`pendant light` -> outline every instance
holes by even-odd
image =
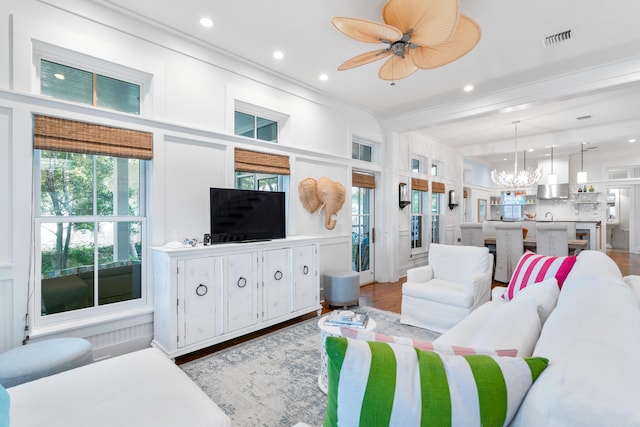
[[[551,172],[547,177],[547,184],[554,185],[552,184],[557,184],[557,176],[554,172],[553,155],[554,148],[553,144],[551,147]]]
[[[517,159],[517,128],[520,121],[514,121],[515,135],[514,167],[512,172],[509,170],[499,171],[495,168],[491,173],[491,178],[494,183],[502,187],[513,189],[521,189],[535,185],[541,177],[543,171],[539,168],[533,169],[526,168],[526,150],[524,156],[524,170],[518,170]]]
[[[584,146],[585,142],[580,145],[581,151],[581,166],[580,170],[577,174],[577,183],[580,184],[585,184],[587,181],[587,173],[583,168],[583,160]]]

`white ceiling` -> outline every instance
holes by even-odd
[[[586,141],[608,150],[630,147],[628,138],[640,139],[640,27],[637,23],[640,7],[638,0],[485,0],[481,1],[461,0],[461,12],[478,22],[482,30],[482,37],[477,47],[464,57],[439,69],[419,71],[393,85],[376,77],[382,60],[348,71],[337,71],[337,67],[348,58],[383,46],[354,41],[334,29],[330,20],[336,16],[350,16],[382,22],[381,12],[385,0],[236,0],[230,1],[206,0],[93,0],[99,3],[197,40],[343,101],[371,112],[384,121],[390,129],[419,131],[461,150],[464,154],[492,165],[514,150],[514,120],[520,120],[518,149],[535,148],[534,156],[548,153],[550,144],[556,145],[557,154],[579,152],[579,142]],[[573,34],[572,40],[545,48],[543,37],[570,29]],[[215,25],[207,30],[197,23],[201,16],[209,16]],[[285,59],[278,61],[271,56],[275,50],[284,51]],[[468,93],[461,89],[467,84],[474,84],[475,91]],[[329,76],[327,82],[317,79],[322,72]],[[591,119],[577,119],[590,114]]]

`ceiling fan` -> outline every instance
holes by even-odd
[[[378,74],[379,78],[385,80],[398,80],[409,76],[419,69],[432,69],[445,65],[458,59],[475,47],[479,41],[481,32],[477,23],[470,18],[459,13],[459,0],[387,0],[383,8],[383,23],[356,18],[342,17],[333,18],[332,23],[339,31],[356,40],[369,43],[385,43],[387,47],[362,54],[348,60],[338,67],[338,70],[345,70],[367,64],[383,58],[392,57],[381,66]]]

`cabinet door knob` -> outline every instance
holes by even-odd
[[[303,265],[303,274],[306,275],[309,273],[309,267],[305,265],[304,267]]]
[[[242,277],[240,277],[237,282],[237,286],[240,288],[244,288],[247,284],[247,282],[246,278]]]
[[[281,280],[283,276],[283,273],[279,270],[275,272],[274,276],[275,280]]]
[[[208,287],[203,284],[199,284],[199,285],[196,289],[196,294],[199,296],[203,296],[207,294],[208,292]]]

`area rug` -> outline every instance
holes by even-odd
[[[179,366],[232,419],[232,425],[240,427],[282,427],[293,426],[300,421],[313,426],[321,426],[326,408],[326,395],[320,391],[319,386],[321,336],[317,324],[319,318],[313,318]],[[376,322],[376,331],[389,335],[398,335],[424,340],[432,340],[440,336],[436,332],[400,324],[399,314],[361,306],[352,310],[369,314]]]

